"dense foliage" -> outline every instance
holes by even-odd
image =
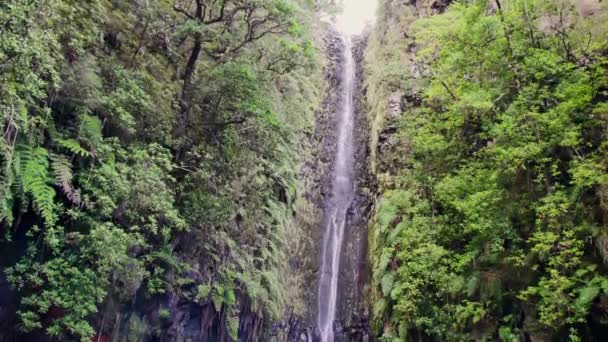
[[[285,299],[290,289],[286,253],[291,219],[295,197],[297,152],[302,135],[311,129],[320,80],[317,53],[310,37],[315,24],[312,15],[323,2],[280,0],[174,0],[151,1],[9,0],[0,2],[0,192],[0,227],[4,241],[0,264],[20,298],[18,327],[25,332],[43,331],[62,340],[125,335],[136,341],[143,335],[160,336],[169,330],[168,317],[178,320],[175,302],[197,304],[205,314],[200,323],[207,334],[236,338],[239,333],[250,337],[267,334],[271,323],[299,298]]]
[[[406,6],[383,0],[379,25],[372,34],[367,62],[371,118],[376,131],[372,133],[375,169],[379,179],[381,192],[370,237],[373,271],[374,324],[377,334],[385,341],[401,340],[420,334],[447,341],[466,340],[588,340],[605,338],[608,327],[608,277],[606,272],[608,225],[608,16],[605,3],[593,1],[522,0],[496,1],[456,1],[441,14],[432,15],[446,3],[423,1]],[[391,119],[384,114],[391,95],[396,93],[403,114],[394,122],[396,145],[387,148],[381,132]]]

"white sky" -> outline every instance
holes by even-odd
[[[343,4],[344,12],[337,17],[337,25],[340,30],[347,34],[354,34],[361,33],[367,23],[373,23],[375,16],[377,4],[377,0],[342,0]]]

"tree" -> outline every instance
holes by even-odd
[[[183,83],[180,98],[180,113],[175,133],[177,137],[183,135],[190,121],[193,91],[193,78],[201,52],[216,62],[221,62],[232,58],[248,45],[271,34],[287,34],[294,20],[294,8],[286,0],[268,0],[260,1],[238,0],[224,0],[216,1],[196,0],[194,1],[176,1],[173,9],[187,19],[182,29],[187,36],[192,37],[193,43],[182,77]]]

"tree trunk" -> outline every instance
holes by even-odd
[[[186,66],[183,77],[183,83],[179,106],[179,114],[177,118],[176,128],[174,134],[179,137],[184,134],[189,123],[192,97],[192,78],[196,68],[196,63],[200,54],[202,46],[202,39],[199,33],[195,37],[194,45]]]

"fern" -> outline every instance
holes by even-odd
[[[23,193],[30,194],[33,199],[35,207],[48,226],[53,226],[56,221],[54,197],[55,197],[55,190],[49,184],[51,181],[48,170],[48,153],[46,149],[40,147],[34,148],[27,146],[22,146],[18,153],[16,165],[19,169],[17,172],[19,178]]]
[[[56,144],[69,151],[73,153],[82,157],[85,157],[90,155],[89,151],[81,146],[80,142],[75,139],[69,138],[65,138],[62,134],[58,132],[55,126],[54,120],[50,116],[47,120],[47,130],[52,139]]]
[[[211,292],[211,286],[207,284],[199,284],[197,288],[197,292],[195,296],[195,301],[201,304],[202,304],[206,302]]]
[[[92,154],[86,149],[81,146],[79,142],[73,139],[65,139],[56,137],[55,141],[57,144],[73,153],[82,157],[86,157]]]
[[[71,197],[71,195],[74,191],[72,187],[72,180],[73,176],[72,171],[72,165],[70,161],[63,155],[59,155],[51,154],[50,158],[52,162],[51,166],[53,170],[56,182],[57,185],[62,188],[63,192],[69,197]]]
[[[79,134],[79,138],[80,138],[87,142],[91,149],[90,154],[95,156],[95,152],[99,147],[102,141],[102,123],[98,117],[87,114],[81,114],[81,124]]]
[[[575,302],[575,306],[582,312],[587,312],[591,304],[600,293],[600,288],[596,286],[588,286],[583,288],[579,292],[579,296]]]
[[[389,297],[388,296],[393,288],[394,282],[394,277],[392,273],[387,273],[382,277],[381,282],[381,286],[382,292],[385,297]]]
[[[81,203],[81,197],[79,192],[73,187],[72,182],[73,179],[72,164],[67,158],[66,156],[62,155],[51,154],[50,158],[52,162],[51,167],[53,171],[56,183],[62,190],[66,197],[75,204],[79,206]]]
[[[226,321],[226,327],[228,332],[230,336],[234,341],[238,340],[238,334],[240,322],[239,317],[240,312],[239,311],[238,307],[234,307],[229,309]]]
[[[219,312],[221,310],[222,306],[224,303],[224,288],[221,284],[216,284],[213,286],[213,290],[211,298],[214,305],[215,310]]]

